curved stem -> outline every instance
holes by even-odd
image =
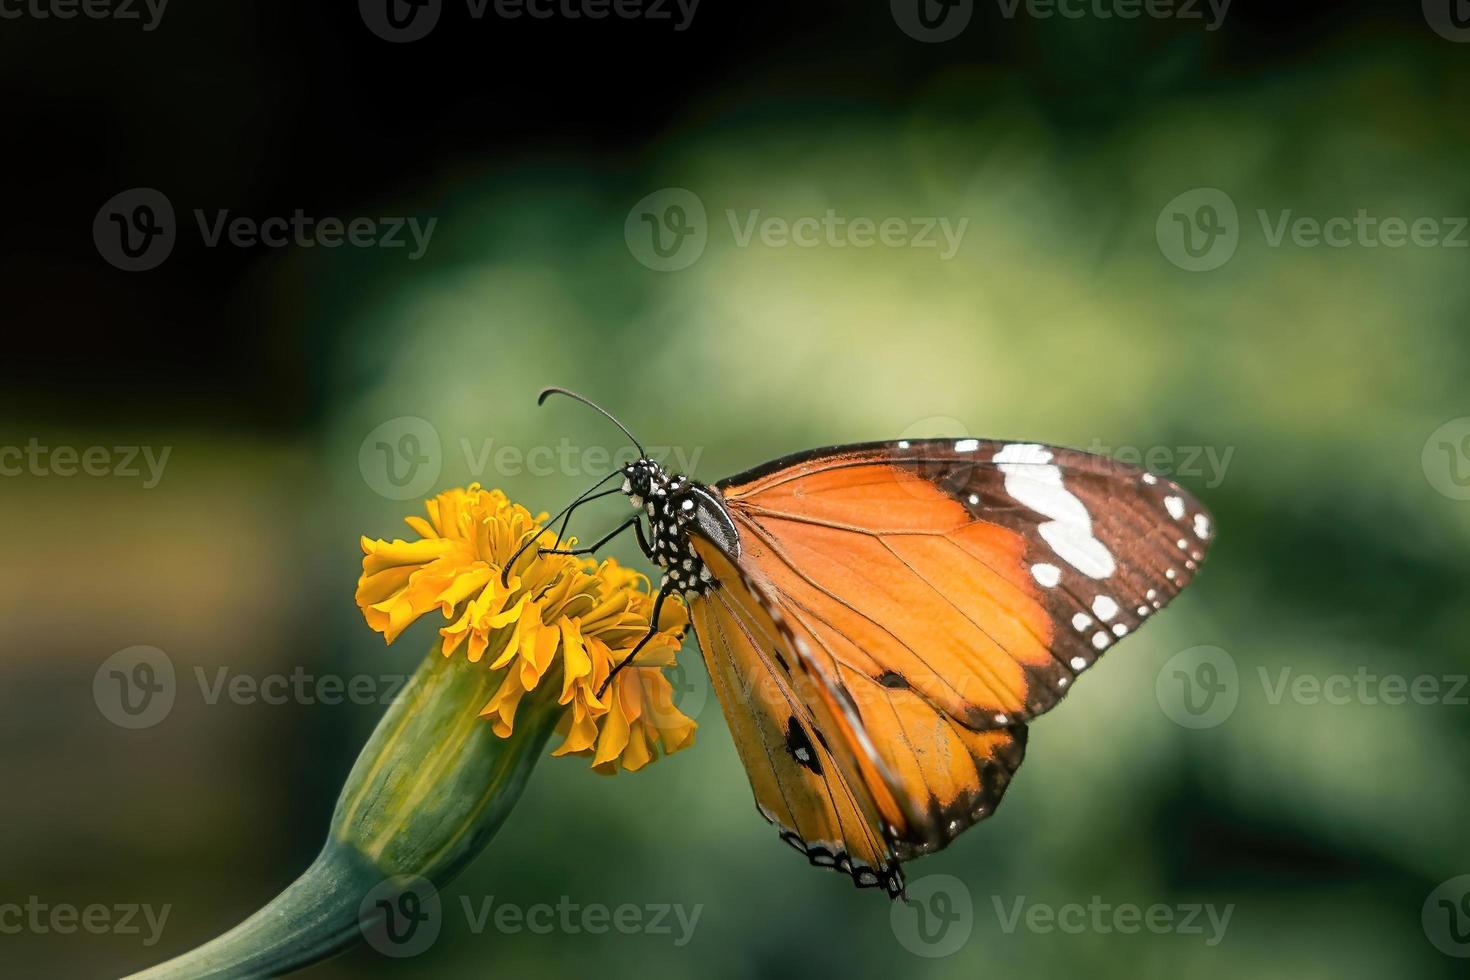
[[[311,866],[276,898],[238,926],[201,947],[136,974],[128,980],[194,980],[277,977],[333,955],[374,934],[388,913],[383,907],[407,877],[436,888],[448,882],[490,841],[517,801],[561,714],[556,700],[561,686],[559,670],[546,675],[518,706],[513,734],[501,739],[479,715],[505,675],[462,657],[442,657],[437,644],[384,716],[358,758],[339,797],[325,847]]]

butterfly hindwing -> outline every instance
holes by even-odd
[[[783,667],[794,653],[778,649],[782,640],[771,635],[726,588],[692,602],[692,619],[714,686],[763,817],[778,828],[781,838],[815,864],[850,875],[859,887],[885,887],[891,895],[902,892],[903,883],[896,859],[881,830],[876,810],[865,785],[848,780],[817,717]]]
[[[720,667],[711,658],[730,645],[708,637],[699,610],[707,603],[739,622],[750,643],[749,657],[761,661],[750,673],[780,688],[791,703],[798,703],[827,763],[870,819],[865,829],[880,836],[900,861],[942,847],[964,829],[993,812],[1024,754],[1026,732],[1023,725],[973,732],[935,709],[893,675],[878,683],[842,664],[799,606],[779,599],[756,575],[737,567],[713,545],[696,540],[695,547],[720,584],[707,598],[694,601],[696,630],[713,676]]]

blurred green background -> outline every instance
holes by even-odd
[[[578,84],[642,117],[630,131],[579,137],[589,107],[520,106],[517,125],[430,108],[420,152],[334,196],[311,183],[319,214],[437,217],[424,258],[385,249],[260,249],[218,258],[186,243],[162,271],[124,275],[87,252],[90,212],[117,189],[156,183],[176,204],[289,215],[293,183],[257,187],[297,164],[265,135],[294,96],[290,73],[259,76],[260,114],[202,131],[226,156],[241,127],[266,148],[221,176],[166,162],[64,178],[71,193],[31,223],[33,254],[5,274],[21,345],[0,445],[169,447],[162,479],[23,474],[0,481],[3,773],[0,902],[169,906],[162,936],[0,928],[0,960],[10,976],[115,976],[185,950],[243,919],[300,871],[318,849],[337,790],[381,706],[210,697],[221,677],[369,677],[375,692],[415,668],[434,631],[424,622],[386,650],[352,605],[361,536],[398,537],[424,495],[475,480],[552,511],[604,472],[618,433],[569,401],[534,407],[538,388],[561,383],[604,402],[651,446],[675,447],[706,481],[815,444],[939,434],[1031,439],[1144,457],[1197,493],[1216,514],[1220,539],[1196,585],[1033,729],[1027,760],[997,816],[907,869],[916,896],[944,890],[957,919],[914,941],[918,913],[804,864],[758,816],[691,637],[682,655],[681,704],[701,722],[696,746],[640,773],[598,778],[579,760],[546,758],[500,837],[446,892],[441,939],[411,962],[358,949],[307,976],[841,976],[1358,977],[1463,975],[1470,939],[1467,750],[1470,439],[1466,154],[1467,51],[1418,19],[1341,6],[1292,20],[1236,11],[1215,34],[1190,23],[976,17],[964,40],[924,46],[901,33],[882,8],[781,33],[778,11],[712,12],[683,39],[642,25],[610,25],[615,44],[643,28],[691,81],[677,101],[591,73]],[[826,215],[968,221],[958,248],[742,245],[730,221]],[[475,930],[461,904],[698,907],[688,944],[675,935]],[[102,661],[137,644],[162,649],[177,672],[173,709],[145,729],[113,725],[93,694]],[[419,97],[451,87],[426,67],[434,48],[406,53],[363,34],[349,15],[311,28],[344,39],[323,56],[371,89],[409,57]],[[1271,240],[1280,220],[1350,218],[1432,219],[1442,245]],[[236,12],[196,23],[180,12],[159,91],[209,80],[200,46],[237,36]],[[664,221],[672,187],[690,192],[704,212],[675,272],[650,269],[645,211]],[[1016,909],[1098,905],[1169,908],[1175,927],[1123,932],[1111,911],[1075,930],[1013,923]],[[1202,226],[1221,191],[1237,213],[1202,259],[1188,258],[1175,214]],[[38,61],[7,68],[7,86],[30,72],[58,111],[85,114],[86,99]],[[1209,711],[1190,712],[1179,672],[1203,681],[1201,656],[1217,671]],[[624,506],[610,500],[577,515],[584,540],[614,526]],[[401,129],[362,128],[355,153],[416,137]],[[455,77],[474,76],[474,35],[452,39]],[[223,106],[250,89],[226,53]],[[569,27],[571,51],[605,45],[585,23]],[[519,44],[508,25],[470,25],[502,47]],[[240,42],[256,56],[271,44],[267,21]],[[1422,676],[1437,693],[1386,704]],[[476,105],[523,97],[487,86]],[[564,42],[537,24],[537,53]],[[629,539],[608,552],[642,562]]]

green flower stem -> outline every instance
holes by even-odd
[[[489,842],[517,801],[559,718],[560,672],[553,671],[518,705],[513,736],[501,740],[478,714],[494,693],[502,674],[460,656],[442,657],[437,642],[397,700],[388,710],[355,763],[337,803],[326,844],[314,863],[275,899],[231,931],[190,952],[134,975],[130,980],[277,977],[343,951],[361,940],[383,917],[373,914],[369,896],[381,894],[388,880],[411,875],[438,887],[450,880]]]

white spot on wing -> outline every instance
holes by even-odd
[[[1055,587],[1060,581],[1060,571],[1056,566],[1046,563],[1037,563],[1031,567],[1031,575],[1041,585],[1048,588]]]
[[[1111,597],[1104,595],[1099,595],[1094,600],[1092,607],[1094,614],[1101,620],[1105,622],[1110,621],[1118,611],[1117,603]]]
[[[1093,622],[1090,616],[1082,612],[1077,612],[1072,618],[1072,624],[1077,631],[1085,631]]]
[[[1104,631],[1099,631],[1093,635],[1092,640],[1093,645],[1096,649],[1101,650],[1105,649],[1108,645],[1110,641],[1108,634]]]
[[[1116,565],[1113,557],[1101,541],[1092,535],[1090,524],[1084,525],[1051,521],[1040,525],[1038,530],[1041,536],[1058,556],[1088,577],[1100,580],[1108,577],[1115,571]]]
[[[1070,661],[1071,668],[1075,671],[1080,671],[1086,668],[1087,664],[1086,659],[1080,656],[1074,656]]]
[[[1164,504],[1166,509],[1171,517],[1176,520],[1180,520],[1184,517],[1185,509],[1183,499],[1177,496],[1172,495],[1164,497]]]
[[[1210,520],[1204,513],[1195,514],[1193,521],[1194,529],[1196,536],[1203,540],[1208,538],[1210,533]]]
[[[1053,454],[1040,445],[1018,443],[1005,446],[992,459],[1005,476],[1005,490],[1018,502],[1049,519],[1038,527],[1038,532],[1058,556],[1088,577],[1101,579],[1112,575],[1116,568],[1114,557],[1093,533],[1091,517],[1082,501],[1065,486],[1061,469],[1052,463]]]
[[[956,442],[954,448],[955,452],[973,452],[979,449],[979,441],[975,439],[964,439]]]
[[[1121,622],[1113,625],[1112,629],[1115,636],[1122,638],[1128,631],[1128,626]]]

